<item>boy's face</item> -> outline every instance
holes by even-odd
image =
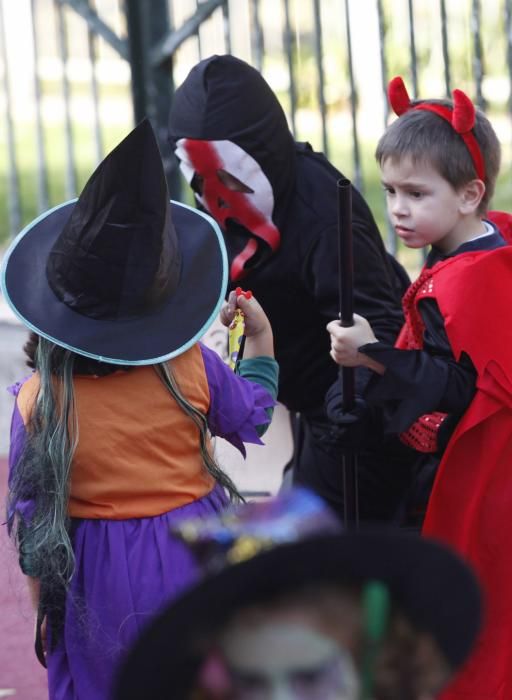
[[[419,248],[433,245],[446,254],[454,251],[458,246],[483,232],[483,226],[477,215],[472,216],[467,207],[466,187],[455,190],[451,184],[441,176],[437,170],[427,162],[416,162],[405,156],[401,160],[388,158],[381,163],[382,182],[386,195],[388,213],[397,235],[408,248]]]

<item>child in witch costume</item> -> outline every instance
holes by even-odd
[[[401,78],[394,78],[389,87],[390,104],[400,116],[387,130],[376,147],[391,220],[399,237],[411,248],[431,246],[423,271],[404,296],[405,325],[394,349],[379,341],[365,319],[357,316],[353,328],[342,328],[335,322],[329,324],[333,358],[344,366],[368,366],[375,374],[364,397],[371,410],[370,420],[379,419],[387,436],[394,435],[421,455],[420,463],[435,478],[432,493],[427,478],[422,492],[428,504],[422,532],[450,543],[474,565],[484,584],[486,599],[486,624],[475,655],[446,698],[481,698],[503,700],[512,697],[512,571],[509,522],[512,503],[512,362],[510,351],[512,332],[507,320],[512,296],[512,250],[487,213],[500,163],[500,146],[490,123],[462,92],[455,90],[453,102],[439,100],[410,102]],[[426,471],[419,468],[419,480]]]
[[[244,452],[243,442],[259,443],[275,403],[277,371],[269,322],[255,298],[231,298],[221,317],[229,324],[238,303],[245,315],[245,355],[235,375],[215,353],[198,342],[217,315],[225,295],[227,278],[226,255],[219,229],[212,219],[186,206],[169,201],[162,163],[152,128],[145,119],[103,161],[87,183],[79,199],[54,208],[30,224],[12,244],[4,260],[1,283],[6,300],[32,332],[26,351],[36,372],[14,390],[17,395],[11,430],[8,524],[19,549],[21,568],[29,578],[38,609],[39,656],[47,665],[51,700],[107,700],[116,664],[151,616],[193,579],[195,567],[182,545],[168,535],[170,525],[187,514],[201,517],[216,512],[237,496],[236,487],[215,463],[208,435],[221,435]],[[46,655],[41,647],[46,632]]]
[[[229,288],[233,289],[242,281],[254,292],[270,320],[274,335],[276,358],[280,366],[279,401],[298,417],[294,424],[294,443],[293,473],[295,482],[313,489],[342,515],[343,498],[339,447],[332,443],[333,423],[325,416],[324,395],[338,374],[328,355],[329,343],[324,331],[326,323],[338,313],[339,303],[337,181],[342,175],[322,154],[314,151],[310,144],[295,142],[278,98],[258,70],[232,55],[215,55],[198,62],[175,92],[169,119],[170,143],[179,161],[181,171],[194,192],[198,206],[213,216],[221,227],[228,253],[230,272]],[[377,226],[363,196],[353,188],[352,197],[354,244],[355,310],[371,320],[384,340],[394,343],[403,322],[400,302],[404,272],[386,251]],[[386,462],[380,450],[359,455],[361,518],[388,520],[402,491],[402,477],[409,469],[396,469],[393,481],[386,473]],[[363,367],[355,377],[361,391],[370,374]]]
[[[251,503],[205,521],[183,521],[178,529],[201,565],[203,575],[196,585],[163,611],[139,639],[123,667],[115,700],[278,700],[426,700],[435,696],[468,658],[480,626],[480,598],[478,585],[470,568],[446,546],[403,533],[376,531],[343,533],[338,519],[316,495],[303,489],[293,489],[265,502]]]

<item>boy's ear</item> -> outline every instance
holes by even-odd
[[[460,206],[461,208],[461,213],[466,214],[471,214],[476,212],[485,193],[486,188],[484,182],[479,179],[474,179],[462,187],[460,194],[461,194]]]

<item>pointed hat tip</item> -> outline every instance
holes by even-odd
[[[150,121],[147,117],[144,117],[127,135],[119,144],[135,142],[141,141],[142,142],[152,143],[158,147],[156,135]]]

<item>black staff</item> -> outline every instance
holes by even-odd
[[[344,327],[353,326],[353,250],[352,217],[352,197],[350,180],[343,178],[337,181],[338,203],[338,242],[339,272],[340,325]],[[342,459],[342,470],[344,501],[344,520],[346,528],[357,528],[359,523],[357,473],[357,456],[351,452],[343,452]],[[342,407],[344,412],[349,412],[355,407],[355,377],[354,368],[348,367],[340,367],[340,379],[342,386],[343,403]]]

